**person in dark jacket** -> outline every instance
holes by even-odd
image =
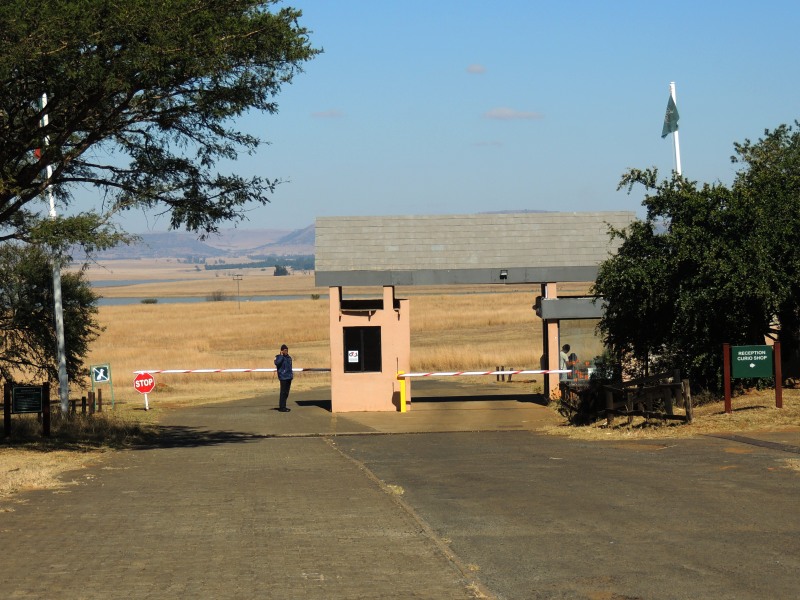
[[[280,383],[279,412],[290,412],[290,409],[286,405],[290,390],[293,378],[292,358],[288,353],[288,348],[284,343],[280,349],[280,353],[275,358],[274,363],[277,368],[277,372]]]

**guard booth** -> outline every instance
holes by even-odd
[[[397,380],[398,371],[410,371],[410,326],[409,301],[395,298],[395,286],[473,286],[507,284],[539,286],[540,296],[534,307],[542,321],[542,370],[559,370],[560,323],[599,318],[603,306],[594,299],[559,297],[559,282],[594,282],[599,265],[620,242],[609,238],[609,228],[623,229],[636,219],[632,211],[585,213],[530,213],[365,217],[322,217],[316,219],[315,284],[329,289],[332,411],[398,411],[401,382]],[[383,297],[371,299],[344,299],[342,287],[381,290]],[[551,395],[559,391],[558,374],[547,375],[543,393]]]
[[[330,300],[331,404],[332,412],[371,411],[398,411],[400,404],[400,386],[402,382],[397,380],[397,371],[408,371],[410,364],[410,333],[409,300],[395,298],[395,286],[384,286],[382,298],[371,299],[343,299],[341,287],[329,287]]]

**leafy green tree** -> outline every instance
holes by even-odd
[[[767,264],[771,276],[764,284],[769,286],[773,300],[775,321],[780,326],[776,336],[781,340],[784,372],[796,377],[800,374],[800,246],[798,242],[800,234],[800,122],[795,121],[794,127],[782,125],[771,131],[766,129],[764,137],[754,143],[749,140],[735,145],[736,155],[732,157],[733,163],[743,165],[734,185],[746,198],[748,211],[752,213],[756,230],[754,234],[759,239],[759,258]]]
[[[699,386],[717,391],[721,387],[722,343],[762,344],[766,334],[780,340],[788,353],[784,372],[791,372],[800,330],[800,250],[796,241],[800,226],[800,138],[790,127],[782,126],[755,143],[737,144],[734,162],[743,165],[730,188],[720,184],[699,184],[674,175],[671,179],[659,181],[657,170],[629,170],[622,178],[619,188],[645,187],[646,218],[623,231],[611,232],[623,241],[617,253],[602,264],[594,288],[608,303],[599,327],[618,364],[645,373],[677,366]]]
[[[53,264],[39,247],[7,243],[0,246],[0,318],[0,376],[3,380],[32,382],[43,380],[58,381],[52,282]],[[102,332],[97,320],[97,297],[82,272],[63,274],[61,281],[65,331],[67,374],[74,381],[81,380],[81,369],[90,344]]]
[[[318,51],[309,44],[308,31],[298,24],[300,10],[275,7],[279,0],[7,0],[0,4],[0,163],[0,239],[44,241],[61,249],[79,242],[93,248],[115,244],[126,237],[108,223],[114,214],[135,209],[151,209],[169,215],[170,226],[204,234],[216,231],[218,222],[243,218],[246,205],[267,203],[278,180],[221,173],[220,162],[234,160],[241,152],[252,153],[263,140],[238,130],[231,121],[251,111],[277,112],[276,95]],[[61,209],[71,204],[76,188],[97,188],[104,196],[103,205],[77,216],[52,221],[42,214],[42,197],[49,187]],[[40,101],[46,93],[46,108]]]

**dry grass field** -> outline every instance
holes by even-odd
[[[204,299],[218,291],[236,298],[236,285],[230,272],[206,271],[172,260],[152,261],[117,261],[93,266],[88,273],[91,281],[160,280],[152,283],[103,287],[97,290],[106,298],[154,298],[197,297],[199,302],[100,306],[99,319],[105,330],[93,346],[86,364],[111,364],[114,387],[115,410],[93,420],[96,430],[74,433],[75,442],[55,446],[39,441],[0,448],[0,498],[21,489],[56,486],[55,475],[97,459],[99,451],[125,446],[125,436],[134,439],[158,419],[159,410],[143,412],[143,397],[131,387],[135,370],[270,368],[281,343],[289,345],[296,367],[317,368],[330,366],[327,289],[314,288],[313,274],[274,277],[270,270],[244,270],[240,286],[241,300],[210,302]],[[411,298],[412,370],[489,370],[500,364],[510,368],[538,368],[541,352],[541,323],[531,308],[539,286],[486,286],[482,288],[398,288],[397,296]],[[552,428],[551,433],[591,439],[696,435],[718,430],[744,430],[797,426],[800,422],[800,390],[786,390],[783,411],[774,410],[771,392],[755,392],[736,399],[734,415],[723,414],[719,403],[697,408],[695,425],[615,427],[612,431],[599,426]],[[277,401],[277,381],[274,373],[249,374],[156,374],[157,388],[149,397],[151,407],[159,409],[272,394]],[[569,324],[569,340],[576,347],[599,348],[593,340],[593,324]],[[294,390],[329,386],[329,376],[324,373],[304,373],[295,378]],[[347,289],[344,294],[380,296],[380,289]],[[277,301],[247,301],[249,296],[290,296],[295,298]],[[541,379],[525,381],[526,391],[541,391]],[[564,286],[560,293],[584,292],[586,286]],[[102,386],[106,406],[110,401],[110,389]],[[75,388],[73,398],[86,392]]]

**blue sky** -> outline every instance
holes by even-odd
[[[701,182],[731,182],[735,170],[730,162],[734,142],[759,138],[765,130],[800,118],[800,79],[797,75],[796,26],[800,17],[800,1],[570,1],[496,0],[288,0],[284,3],[301,9],[314,45],[325,50],[280,94],[278,115],[250,115],[238,124],[271,142],[254,156],[242,158],[230,168],[244,175],[258,174],[284,180],[268,206],[252,211],[241,229],[293,229],[308,226],[321,216],[472,213],[505,210],[635,210],[641,214],[641,196],[615,190],[621,174],[630,167],[656,167],[666,177],[674,166],[673,139],[660,137],[671,81],[676,82],[683,175]],[[122,224],[131,232],[165,231],[167,220],[130,214]]]

